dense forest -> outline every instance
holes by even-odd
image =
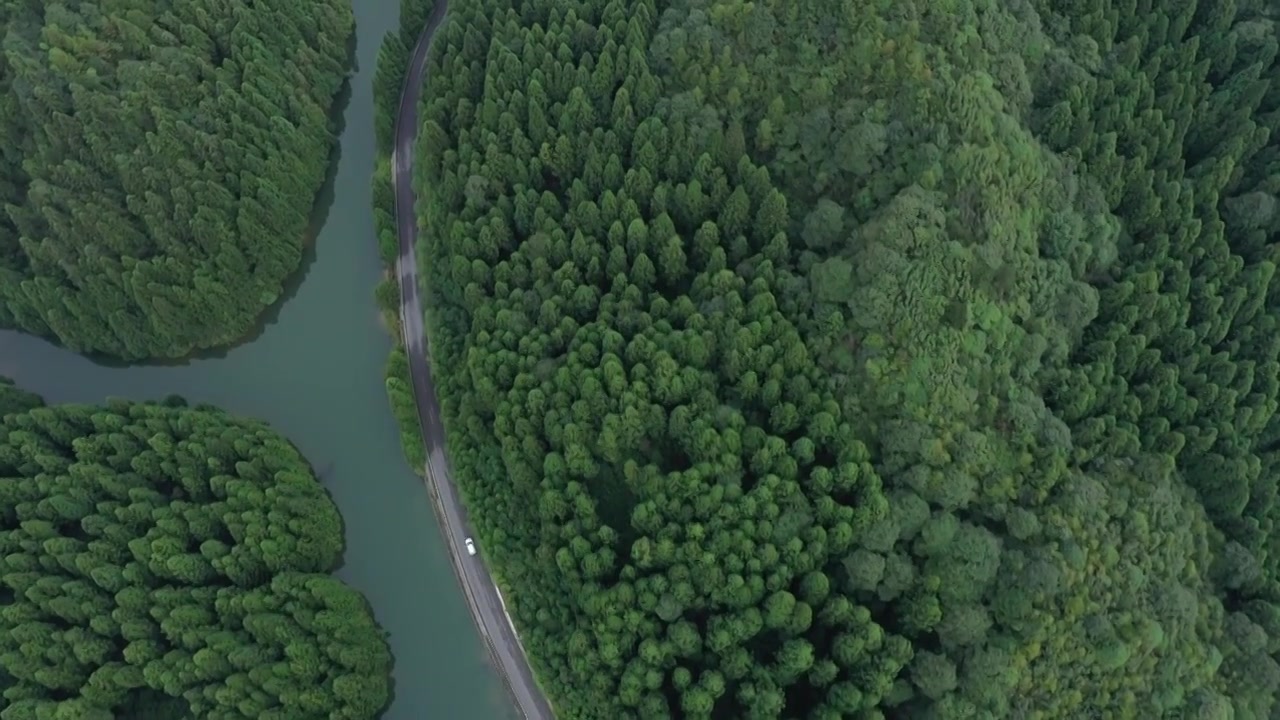
[[[347,74],[352,12],[347,0],[300,3],[286,0],[60,0],[14,0],[0,4],[0,312],[0,325],[46,336],[74,349],[129,360],[178,357],[197,349],[229,344],[249,333],[261,312],[279,297],[285,279],[300,265],[314,199],[325,178],[335,137],[329,111]]]
[[[0,717],[10,720],[73,718],[80,720],[179,720],[189,717],[258,720],[366,720],[376,717],[389,698],[390,653],[361,595],[328,574],[339,562],[343,544],[341,517],[299,452],[260,422],[236,419],[206,406],[189,408],[176,399],[160,405],[113,401],[102,407],[75,405],[49,407],[6,382],[0,384],[0,566]]]
[[[1280,223],[1280,76],[1275,5],[1262,1],[1044,0],[453,0],[431,58],[416,165],[430,336],[454,469],[540,678],[562,718],[860,719],[1099,718],[1263,720],[1280,716],[1280,443],[1276,244]]]

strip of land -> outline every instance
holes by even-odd
[[[426,61],[435,34],[447,14],[448,0],[438,0],[415,46],[408,69],[396,121],[393,168],[399,248],[396,266],[400,292],[400,313],[413,390],[427,454],[426,480],[455,568],[473,617],[521,715],[532,720],[550,720],[555,717],[547,698],[538,685],[495,584],[480,555],[470,556],[464,546],[464,539],[473,535],[466,512],[453,481],[445,453],[443,427],[430,366],[416,259],[417,226],[412,185],[413,146],[418,131],[417,108],[424,81]]]

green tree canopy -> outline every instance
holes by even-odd
[[[336,508],[296,449],[261,423],[238,419],[207,407],[191,408],[117,402],[100,407],[77,405],[38,407],[5,415],[0,424],[0,667],[11,681],[3,691],[4,720],[62,717],[93,718],[146,717],[164,697],[182,703],[186,716],[251,720],[372,719],[388,701],[391,654],[361,595],[330,575],[342,551],[342,522]]]
[[[247,334],[263,309],[279,297],[285,278],[299,267],[313,201],[325,177],[334,136],[328,111],[345,77],[352,15],[349,3],[340,0],[300,3],[283,0],[175,2],[171,0],[19,0],[0,8],[0,324],[53,338],[72,349],[124,358],[177,357],[196,349],[228,344]]]
[[[506,584],[526,647],[557,708],[573,717],[710,719],[1273,718],[1280,695],[1280,547],[1276,545],[1280,295],[1273,287],[1280,220],[1280,75],[1275,10],[1260,0],[1190,3],[807,0],[678,0],[674,2],[455,0],[432,61],[416,162],[431,342],[451,456],[478,531]]]

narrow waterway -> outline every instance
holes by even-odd
[[[169,366],[110,367],[28,336],[0,330],[0,372],[52,402],[101,402],[104,398],[157,399],[174,394],[266,420],[306,453],[332,494],[345,519],[347,547],[341,577],[367,595],[377,619],[389,633],[394,658],[395,699],[383,717],[387,720],[502,720],[514,717],[511,703],[489,663],[450,566],[425,487],[405,463],[383,385],[383,369],[391,343],[381,327],[372,294],[381,272],[372,227],[370,180],[374,165],[372,82],[379,43],[398,24],[399,0],[353,0],[356,15],[355,72],[342,101],[344,122],[333,175],[318,203],[313,253],[287,298],[271,311],[260,335],[227,353]]]

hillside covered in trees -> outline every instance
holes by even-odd
[[[103,407],[76,405],[48,407],[7,383],[0,384],[0,593],[0,716],[8,720],[182,720],[190,717],[254,720],[372,720],[389,700],[390,652],[361,595],[328,574],[339,562],[343,544],[341,517],[299,452],[260,422],[236,419],[206,406],[112,402]]]
[[[494,560],[533,663],[562,718],[768,720],[1045,718],[1264,720],[1280,714],[1280,422],[1277,418],[1280,282],[1274,278],[1280,215],[1280,76],[1275,5],[1264,1],[854,0],[454,0],[431,61],[416,168],[433,352],[453,463],[487,555]]]
[[[128,360],[181,357],[192,350],[230,344],[250,331],[260,313],[280,296],[285,278],[299,268],[314,198],[325,178],[334,137],[329,111],[346,75],[353,11],[346,0],[301,3],[284,0],[60,0],[15,0],[0,5],[0,325],[53,338],[75,351],[98,353]]]

